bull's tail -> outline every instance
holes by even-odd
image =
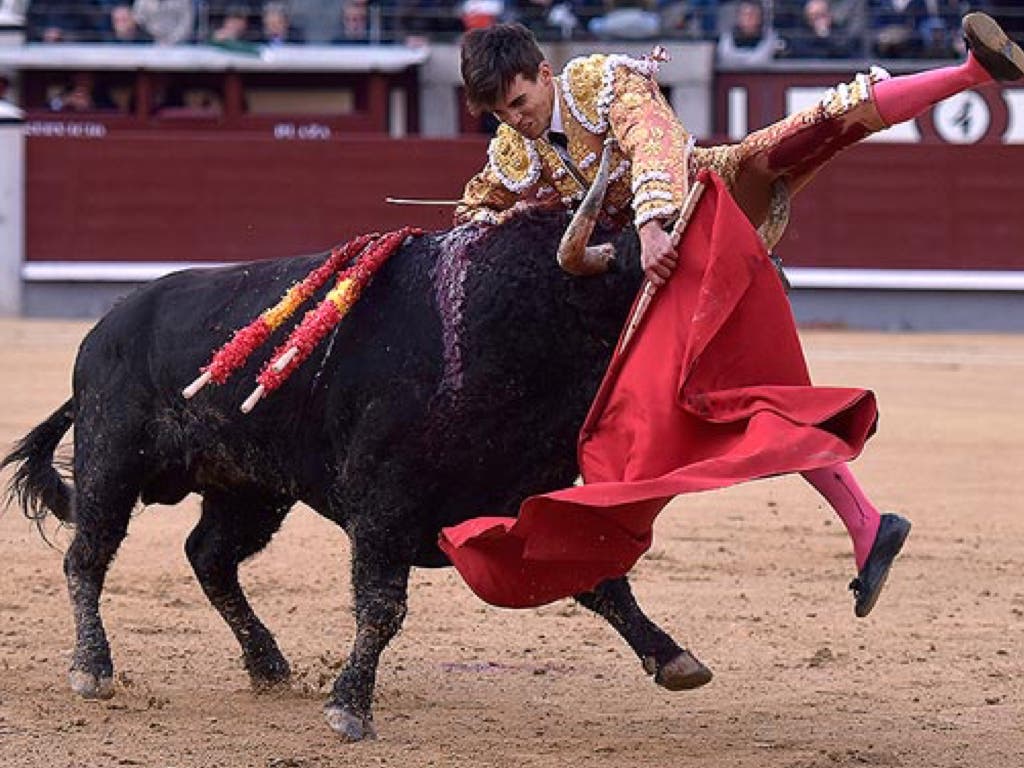
[[[0,468],[13,465],[17,468],[7,488],[8,504],[16,499],[26,517],[41,523],[50,512],[62,522],[73,524],[72,490],[54,464],[54,454],[58,445],[73,423],[73,401],[69,399],[45,421],[37,426],[15,445],[14,449],[0,462]]]

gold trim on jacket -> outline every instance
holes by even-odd
[[[653,218],[673,218],[679,211],[687,184],[686,163],[689,138],[653,80],[657,65],[654,61],[619,55],[595,55],[571,60],[557,79],[556,96],[559,100],[569,154],[588,184],[594,180],[604,139],[609,132],[617,139],[610,184],[602,213],[608,224],[623,225],[633,216],[638,226]],[[586,192],[566,169],[557,153],[545,139],[529,140],[507,125],[501,125],[489,146],[487,166],[469,181],[455,215],[456,224],[471,221],[499,222],[511,215],[517,203],[545,202],[571,208]]]

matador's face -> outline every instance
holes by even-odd
[[[554,92],[553,73],[547,61],[541,63],[536,78],[532,80],[520,74],[509,84],[502,101],[494,106],[491,111],[498,119],[507,124],[528,139],[536,139],[542,137],[550,127],[553,109]]]

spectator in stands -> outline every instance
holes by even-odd
[[[799,24],[793,29],[784,31],[786,43],[785,56],[793,58],[808,58],[829,59],[850,57],[854,52],[854,45],[849,36],[837,24],[829,0],[806,0],[803,6],[803,13]]]
[[[366,0],[341,0],[341,21],[339,33],[335,38],[336,42],[368,42],[371,36],[369,9]]]
[[[659,4],[662,31],[666,36],[692,39],[715,40],[718,36],[718,19],[720,11],[718,0],[663,0]]]
[[[573,36],[583,39],[591,39],[589,31],[590,22],[594,19],[605,14],[607,0],[566,0],[562,6],[553,6],[553,13],[560,14],[562,9],[569,10],[579,25],[574,32]]]
[[[173,45],[190,41],[192,37],[195,18],[194,8],[192,0],[135,0],[133,10],[135,19],[158,45]]]
[[[541,41],[571,40],[585,30],[590,20],[604,13],[604,0],[508,0],[504,19],[517,21],[525,26]]]
[[[247,5],[233,4],[224,8],[222,17],[215,20],[215,25],[211,35],[211,40],[218,43],[226,43],[246,41],[252,38],[250,27],[251,10]]]
[[[298,43],[303,41],[301,37],[292,26],[286,4],[273,0],[264,4],[262,16],[262,42],[268,45],[278,45],[288,43]]]
[[[964,54],[966,50],[960,30],[961,4],[960,0],[924,0],[925,12],[918,24],[917,30],[922,44],[921,55],[926,58],[948,58],[957,57]]]
[[[382,41],[395,39],[395,32],[393,28],[393,19],[386,8],[379,3],[371,0],[341,0],[341,10],[340,23],[332,43],[378,43]],[[306,42],[313,42],[306,33]]]
[[[68,16],[65,4],[60,0],[32,0],[29,5],[26,16],[26,36],[29,41],[53,43],[67,41],[71,25],[71,21]]]
[[[305,43],[318,44],[353,41],[366,42],[369,38],[369,24],[366,0],[292,0],[288,5],[290,23],[294,30],[293,37],[300,37]]]
[[[87,112],[113,110],[117,108],[111,99],[108,91],[97,83],[95,74],[91,72],[80,72],[72,75],[70,81],[67,86],[49,99],[48,105],[51,110],[57,112]]]
[[[647,40],[658,36],[661,32],[661,19],[655,8],[653,0],[607,0],[605,15],[590,20],[588,28],[595,37],[602,40]]]
[[[555,0],[511,0],[507,14],[508,18],[517,21],[530,29],[539,40],[548,41],[561,37],[557,29],[548,24],[548,18]]]
[[[26,17],[27,35],[28,40],[34,42],[82,42],[99,40],[107,24],[107,11],[99,4],[99,0],[31,0],[28,6]]]
[[[459,15],[465,30],[488,27],[496,23],[505,11],[504,0],[463,0],[459,8]]]
[[[722,33],[718,41],[717,54],[719,63],[729,66],[760,66],[772,61],[782,46],[782,42],[775,30],[766,20],[763,6],[759,0],[742,0],[737,4],[734,23]]]
[[[922,48],[922,42],[918,29],[918,23],[924,18],[926,11],[924,0],[868,0],[868,12],[869,26],[875,54],[885,58],[903,58],[919,56]]]
[[[135,18],[130,3],[124,2],[118,2],[110,8],[109,17],[109,28],[103,36],[103,41],[110,43],[152,43],[152,38],[141,29]]]

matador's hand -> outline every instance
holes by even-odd
[[[641,248],[641,265],[648,280],[654,285],[659,287],[665,283],[677,266],[678,258],[675,250],[672,246],[670,235],[663,229],[660,220],[653,219],[640,226],[639,233]]]

